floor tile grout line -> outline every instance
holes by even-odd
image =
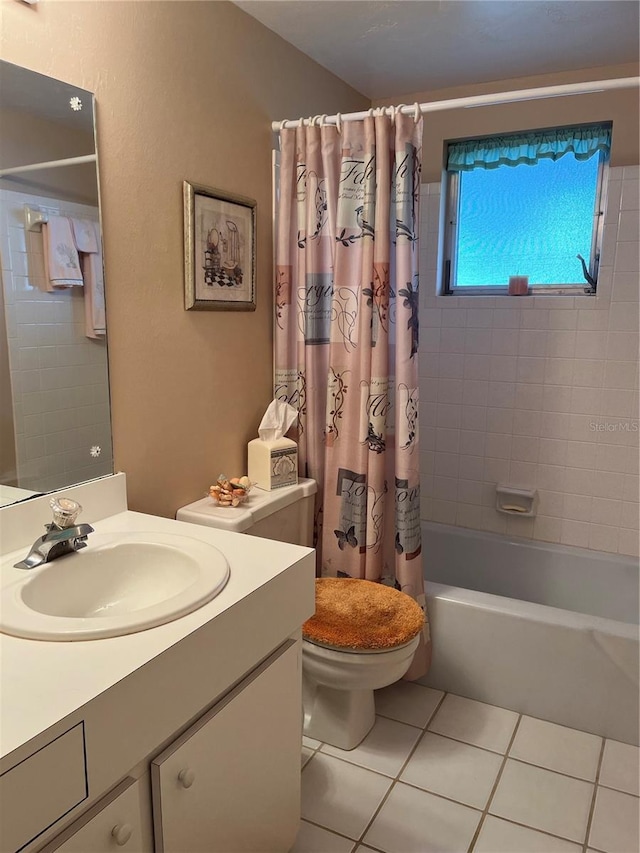
[[[399,782],[399,778],[422,740],[427,730],[427,727],[440,708],[447,694],[445,691],[429,717],[422,731],[421,735],[417,738],[416,742],[396,775],[393,779],[389,788],[371,817],[358,839],[358,844],[362,843],[364,838],[374,822],[393,790]]]
[[[481,814],[483,821],[486,816],[490,816],[505,822],[528,829],[559,840],[566,841],[580,847],[582,843],[566,836],[561,836],[540,828],[500,815],[493,814],[488,812],[488,806],[484,809],[479,808],[428,789],[421,788],[413,783],[398,779],[397,782],[413,789],[429,795],[452,803]],[[593,848],[598,853],[606,853],[606,851],[601,851]]]
[[[489,813],[485,816],[494,818],[497,820],[535,832],[557,840],[565,841],[572,844],[577,847],[582,848],[582,843],[566,836],[561,836],[528,824],[522,823],[513,819],[491,813]],[[606,853],[606,851],[601,851],[594,848],[595,853]]]
[[[611,785],[606,785],[601,782],[598,782],[598,787],[602,788],[618,793],[635,798],[636,799],[640,799],[640,794],[636,794],[624,789],[620,788],[616,788]]]
[[[399,778],[392,781],[399,783],[422,793],[425,793],[438,798],[477,812],[482,814],[482,809],[468,804],[459,800],[456,800],[448,796],[429,789],[424,788],[414,783]]]
[[[528,760],[509,755],[509,758],[513,761],[541,769],[578,781],[582,781],[591,784],[595,784],[594,780],[575,775],[562,771]],[[493,755],[503,756],[507,753],[497,750],[493,750],[479,745],[470,741],[461,740],[450,735],[442,734],[432,729],[427,730],[430,733],[458,743],[476,748]],[[632,796],[638,796],[620,789],[610,788],[621,793],[626,793]],[[612,787],[602,785],[600,787]]]
[[[593,792],[585,830],[585,836],[582,849],[584,853],[586,852],[589,846],[589,835],[590,835],[598,789],[598,784],[602,766],[606,744],[606,739],[602,737],[602,742],[596,773]]]
[[[417,747],[427,732],[427,728],[420,728],[416,726],[409,726],[420,732],[413,747],[410,750],[407,757],[396,775],[392,776],[385,772],[357,762],[348,757],[324,751],[323,747],[331,744],[322,743],[317,751],[326,756],[336,758],[347,763],[378,774],[394,780],[399,779],[399,775],[403,772],[409,760],[413,755]],[[441,700],[432,713],[427,724],[434,716],[442,701]],[[395,720],[392,718],[383,718],[395,722],[402,723],[402,721]],[[348,753],[356,750],[349,751],[343,750],[343,752]]]
[[[510,739],[504,754],[503,759],[490,793],[472,839],[468,848],[468,853],[473,851],[485,821],[498,786],[502,777],[505,766],[509,757],[509,753],[517,734],[523,715],[519,714]]]
[[[321,747],[316,750],[326,757],[334,758],[351,766],[355,766],[396,782],[400,782],[412,788],[482,813],[484,822],[485,813],[488,809],[507,759],[511,760],[516,763],[523,764],[590,785],[595,785],[594,781],[576,777],[535,764],[511,757],[509,752],[515,738],[522,714],[513,731],[506,752],[500,753],[480,747],[470,743],[445,736],[428,729],[424,729],[409,753],[399,772],[396,776],[392,776],[382,771],[363,764],[359,764],[348,758],[331,753],[321,752]],[[426,734],[434,734],[464,745],[479,749],[492,755],[500,756],[502,760],[496,779],[493,786],[487,806],[483,809],[413,782],[400,778],[410,760]],[[552,837],[561,838],[576,844],[580,842],[558,835],[500,816],[503,819],[511,823],[541,832]],[[434,710],[432,717],[436,715]]]
[[[416,725],[412,723],[408,723],[404,720],[397,719],[388,715],[382,714],[376,711],[376,717],[380,717],[386,720],[399,723],[410,727],[419,729],[420,731],[424,731],[426,727]],[[429,719],[433,716],[432,714]]]
[[[317,753],[326,758],[334,759],[351,767],[355,767],[361,770],[380,776],[388,781],[396,781],[397,776],[389,774],[377,769],[372,769],[372,768],[361,764],[357,764],[353,761],[327,752],[323,752],[317,749]],[[418,738],[419,741],[422,738]],[[309,759],[308,764],[311,759]]]
[[[320,748],[317,748],[316,754],[320,753],[324,758],[334,759],[350,766],[355,766],[381,777],[391,784],[390,785],[371,818],[366,825],[364,829],[356,840],[339,832],[333,828],[301,816],[301,820],[304,820],[335,834],[341,835],[351,841],[355,841],[356,845],[362,843],[364,836],[368,831],[370,827],[398,781],[398,777],[391,777],[376,770],[372,770],[361,765],[356,765],[347,760],[331,754],[320,752]],[[311,757],[304,766],[306,767],[311,761]],[[419,736],[414,748],[421,739]],[[402,766],[400,773],[404,768],[406,762]],[[414,752],[412,748],[411,754]]]
[[[506,761],[509,757],[505,752],[504,759],[493,787],[489,800],[484,810],[428,789],[419,786],[413,783],[402,780],[398,777],[394,778],[368,768],[362,768],[393,782],[362,834],[357,840],[343,834],[331,827],[306,818],[301,819],[355,843],[356,845],[364,843],[364,838],[397,782],[413,789],[477,812],[481,814],[481,818],[471,843],[475,844],[487,815],[492,816],[507,823],[540,833],[549,837],[569,842],[577,845],[581,844],[574,839],[552,833],[546,830],[499,815],[489,815],[489,807]],[[345,763],[350,763],[334,756],[322,753],[325,757],[334,758]],[[402,772],[411,755],[410,755],[400,772]],[[598,853],[604,853],[604,851],[598,851],[593,848]],[[417,748],[419,740],[414,747]],[[469,853],[473,849],[469,847]],[[379,853],[385,853],[381,849]]]
[[[432,729],[428,729],[429,733],[445,738],[452,741],[476,748],[493,755],[504,756],[506,751],[494,749],[489,749],[488,747],[484,747],[472,742],[463,740],[446,734],[441,733]]]
[[[396,778],[391,780],[389,788],[383,797],[375,811],[358,838],[357,845],[364,843],[364,838],[386,802],[388,799],[391,793],[398,783],[398,779]]]
[[[321,743],[318,747],[313,748],[308,746],[303,743],[302,746],[304,748],[310,749],[312,753],[301,767],[301,774],[310,763],[313,758],[319,751],[322,745]]]
[[[509,755],[511,761],[533,767],[553,773],[560,776],[591,785],[595,785],[595,779],[587,779],[554,769],[547,766],[528,761]]]
[[[396,776],[392,777],[382,772],[328,753],[321,752],[324,743],[320,742],[316,748],[308,747],[312,753],[302,769],[303,771],[314,756],[319,752],[323,755],[366,770],[391,781],[389,788],[362,832],[356,840],[332,828],[305,818],[307,822],[354,843],[351,853],[355,851],[360,844],[364,844],[364,838],[397,784],[404,784],[414,789],[481,813],[481,817],[469,847],[469,853],[473,850],[488,814],[507,761],[513,761],[593,785],[594,789],[581,853],[586,853],[595,806],[595,802],[606,742],[606,738],[601,738],[602,742],[595,780],[588,780],[512,757],[510,753],[524,715],[518,713],[518,718],[506,750],[502,755],[502,762],[484,811],[478,808],[414,784],[399,779],[427,733],[434,734],[494,754],[501,755],[495,751],[432,731],[429,727],[442,705],[448,693],[444,692],[422,728],[382,714],[376,716],[414,728],[421,732]],[[541,833],[545,835],[579,845],[575,839],[570,839],[496,814],[495,817],[508,823]],[[636,798],[635,794],[607,786],[600,786]]]
[[[346,835],[338,830],[332,829],[326,826],[308,818],[301,817],[300,820],[302,822],[308,823],[319,828],[331,833],[339,837],[349,841],[356,845],[359,843],[356,839]]]
[[[429,728],[428,727],[433,719],[443,700],[441,700],[436,708],[432,713],[425,727],[414,726],[403,721],[395,718],[379,714],[375,715],[392,722],[396,722],[409,727],[417,729],[423,733],[428,733],[459,743],[476,748],[493,755],[504,756],[505,753],[501,750],[497,749],[492,749],[477,744],[470,741],[466,741],[434,730]],[[319,750],[327,744],[321,744],[318,748]],[[521,761],[524,763],[531,763],[529,762]],[[570,777],[578,779],[580,777]],[[515,760],[522,761],[520,759],[513,759]],[[541,765],[532,765],[536,767]],[[560,771],[551,771],[555,773]],[[330,753],[322,753],[326,755]],[[550,768],[542,768],[546,770]],[[561,773],[561,775],[569,775],[565,774]]]

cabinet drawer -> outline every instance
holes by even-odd
[[[85,768],[84,724],[81,722],[0,776],[0,801],[2,805],[2,822],[0,832],[0,850],[4,853],[15,853],[47,829],[89,796]]]
[[[128,777],[105,797],[98,802],[41,851],[41,853],[101,853],[115,853],[120,850],[124,853],[152,853],[152,845],[149,821],[143,815],[140,803],[149,798],[148,785],[143,785]]]
[[[250,851],[281,853],[293,844],[299,822],[300,788],[299,756],[301,741],[301,677],[300,642],[290,644],[277,651],[154,760],[151,766],[156,853],[232,853]]]

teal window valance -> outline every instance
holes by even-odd
[[[577,160],[586,161],[599,152],[609,153],[611,142],[611,128],[599,125],[595,126],[572,128],[562,128],[512,135],[450,143],[448,147],[447,170],[457,172],[479,169],[495,169],[503,165],[514,166],[522,164],[534,165],[543,159],[556,160],[571,152]]]

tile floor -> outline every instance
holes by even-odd
[[[376,693],[377,721],[362,745],[348,752],[305,738],[302,759],[302,820],[300,832],[291,853],[468,853],[639,853],[639,748],[517,714],[511,711],[406,682],[400,682]]]

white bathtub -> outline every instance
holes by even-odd
[[[636,559],[575,548],[539,543],[432,523],[423,523],[423,559],[434,650],[431,671],[421,683],[627,743],[639,743],[639,567]]]

